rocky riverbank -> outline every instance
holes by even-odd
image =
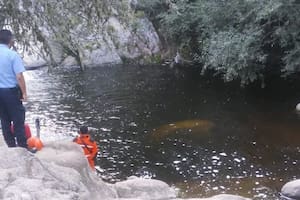
[[[176,190],[162,181],[135,177],[131,177],[124,181],[113,184],[109,184],[104,182],[90,169],[86,160],[81,151],[79,146],[69,141],[58,141],[54,142],[46,142],[43,150],[33,154],[21,148],[8,148],[4,145],[0,146],[1,172],[0,180],[1,184],[1,199],[65,199],[79,199],[83,200],[88,199],[137,199],[141,200],[176,199]],[[296,200],[300,198],[300,180],[295,180],[285,185],[282,189],[281,193],[287,199],[294,199]],[[221,194],[208,198],[202,198],[197,200],[245,200],[249,199],[240,196],[225,194]]]

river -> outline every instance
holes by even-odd
[[[27,71],[25,75],[28,86],[29,100],[25,105],[27,110],[26,119],[34,131],[34,119],[41,118],[41,136],[43,141],[50,141],[64,139],[72,140],[81,125],[89,126],[95,139],[99,144],[100,152],[97,158],[97,165],[100,170],[99,176],[110,183],[123,180],[132,175],[154,178],[162,180],[178,188],[180,197],[208,197],[215,194],[225,193],[236,194],[256,199],[276,199],[283,184],[300,176],[299,160],[300,150],[300,118],[294,109],[300,98],[300,87],[287,81],[269,84],[266,89],[252,88],[241,88],[237,85],[199,76],[199,72],[194,69],[171,69],[165,66],[114,66],[89,69],[83,72],[77,69],[59,69],[49,73],[44,69]],[[193,125],[204,122],[203,127],[194,127]],[[213,125],[205,130],[208,122]],[[166,127],[171,129],[166,131]]]

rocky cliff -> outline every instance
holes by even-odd
[[[152,23],[147,19],[142,11],[135,11],[132,7],[132,2],[128,0],[122,1],[117,1],[113,4],[106,5],[109,11],[101,13],[101,18],[95,15],[87,16],[86,10],[82,11],[76,4],[76,2],[62,3],[60,7],[52,3],[44,4],[40,1],[35,2],[32,0],[32,4],[28,5],[24,3],[20,5],[20,9],[29,13],[36,27],[35,33],[38,42],[29,46],[37,48],[36,53],[31,53],[25,52],[25,61],[27,66],[51,64],[53,65],[70,66],[77,65],[83,68],[88,67],[117,64],[121,64],[125,62],[147,62],[154,58],[159,54],[161,47],[158,35]]]

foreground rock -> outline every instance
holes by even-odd
[[[66,200],[71,199],[98,199],[101,197],[105,199],[116,198],[118,194],[110,186],[97,179],[96,175],[91,172],[88,167],[85,158],[80,156],[81,149],[70,142],[61,144],[59,143],[55,143],[47,144],[43,151],[33,154],[22,148],[11,148],[1,147],[0,152],[0,157],[1,161],[0,168],[0,187],[1,195],[0,199],[22,199],[26,200],[37,199],[62,199]]]
[[[294,200],[292,199],[299,200],[300,198],[300,179],[296,180],[286,183],[283,187],[282,186],[281,193],[284,198]]]
[[[199,199],[200,200],[250,200],[250,199],[239,196],[234,195],[222,194],[221,195],[217,195],[213,197],[209,198]]]
[[[139,199],[173,199],[176,197],[174,189],[170,188],[167,184],[161,181],[157,180],[152,180],[140,178],[132,177],[129,180],[121,182],[115,184],[115,187],[119,196],[123,198],[127,198],[132,199],[132,198]]]
[[[33,154],[22,148],[8,148],[4,145],[0,147],[0,199],[9,200],[32,200],[36,199],[55,200],[59,199],[68,200],[78,199],[83,200],[100,199],[104,200],[117,199],[137,199],[141,200],[176,199],[176,194],[175,190],[162,181],[157,180],[145,179],[134,177],[122,182],[114,184],[109,184],[104,182],[89,168],[87,160],[82,153],[82,149],[77,145],[69,141],[58,141],[45,143],[45,147],[40,151],[35,154]],[[214,197],[202,199],[203,200],[246,200],[245,198],[231,195],[218,195]]]

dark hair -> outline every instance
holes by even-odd
[[[79,130],[80,130],[80,133],[85,134],[89,133],[88,132],[88,127],[84,126],[81,126]]]
[[[0,30],[0,44],[9,44],[11,40],[13,37],[13,35],[11,31],[5,29],[1,29],[3,30]]]

